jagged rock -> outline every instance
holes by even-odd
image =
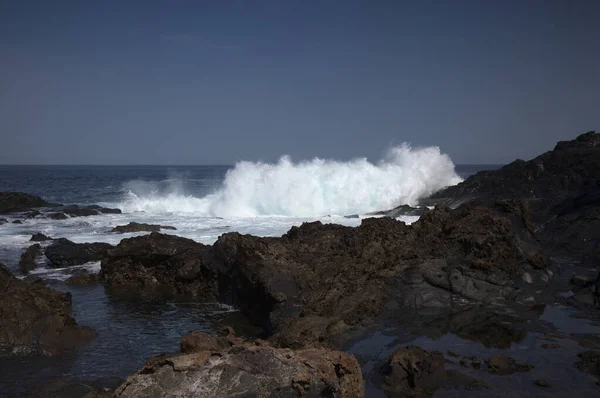
[[[88,262],[99,261],[106,257],[107,253],[113,246],[106,243],[76,243],[64,238],[58,238],[51,245],[46,248],[44,253],[53,266],[58,267],[64,267],[84,264]]]
[[[390,217],[395,218],[402,216],[420,216],[429,209],[425,208],[417,208],[404,204],[406,205],[401,205],[390,210],[373,212],[367,215],[377,215]]]
[[[501,375],[506,375],[511,374],[517,372],[526,372],[530,371],[533,367],[532,365],[523,363],[518,363],[512,358],[507,356],[501,355],[496,355],[488,358],[487,363],[489,373]]]
[[[19,192],[0,192],[0,214],[2,214],[27,211],[36,208],[47,206],[49,203],[37,196]]]
[[[90,328],[79,327],[71,315],[71,295],[48,288],[41,284],[28,284],[15,278],[5,265],[0,265],[0,328],[0,355],[26,355],[36,353],[52,355],[94,337],[94,333]]]
[[[130,224],[118,226],[113,228],[110,232],[117,233],[122,233],[145,232],[158,232],[162,229],[167,230],[176,230],[176,228],[171,226],[166,226],[151,224],[132,222],[128,223]]]
[[[484,382],[479,381],[457,371],[446,369],[444,356],[438,351],[429,352],[413,345],[395,350],[387,362],[373,378],[375,383],[386,392],[403,396],[411,396],[421,394],[432,394],[438,389],[456,388],[463,386],[472,389],[480,389],[487,388]]]
[[[30,240],[30,241],[37,242],[52,240],[54,240],[42,233],[36,233],[34,234],[33,234]]]
[[[54,220],[62,220],[70,218],[65,214],[61,212],[52,212],[54,213],[49,213],[45,215],[45,217]]]
[[[217,290],[217,279],[213,271],[204,266],[203,257],[209,247],[185,238],[153,232],[143,236],[123,239],[115,249],[109,251],[106,259],[102,261],[100,277],[106,284],[117,285],[136,286],[142,288],[165,288],[181,293],[215,299]]]
[[[37,268],[36,258],[42,254],[42,250],[40,244],[34,244],[27,248],[22,254],[19,262],[19,266],[23,274],[27,274],[34,269]]]
[[[126,382],[116,389],[114,397],[142,397],[147,398],[170,396],[208,398],[247,397],[322,397],[357,398],[364,397],[364,390],[361,368],[353,356],[343,352],[324,349],[309,349],[293,351],[289,349],[279,349],[260,343],[245,343],[241,341],[234,345],[224,346],[205,334],[201,334],[206,341],[199,347],[208,349],[175,355],[151,358],[143,369],[128,378]]]

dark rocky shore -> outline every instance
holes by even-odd
[[[367,218],[356,228],[317,222],[306,223],[275,239],[226,232],[211,246],[157,231],[173,227],[134,223],[114,228],[113,233],[149,231],[147,235],[123,239],[117,246],[100,243],[77,244],[65,239],[56,240],[36,234],[31,240],[44,242],[44,249],[37,242],[24,252],[20,264],[24,274],[33,269],[42,252],[50,266],[65,267],[101,260],[100,276],[76,275],[72,283],[96,283],[135,290],[160,291],[234,305],[253,324],[262,330],[256,340],[244,341],[229,330],[219,337],[196,331],[182,340],[181,352],[153,358],[114,392],[115,397],[177,396],[364,397],[364,383],[376,386],[390,396],[425,396],[446,388],[478,391],[492,388],[473,371],[499,376],[531,371],[535,366],[501,355],[479,358],[442,353],[411,346],[398,348],[382,363],[365,372],[364,362],[343,351],[365,336],[397,324],[412,328],[424,336],[443,329],[488,347],[507,348],[537,326],[525,316],[556,302],[577,307],[593,319],[600,320],[600,274],[593,268],[600,266],[600,133],[588,132],[571,141],[558,143],[555,149],[529,161],[518,160],[498,170],[481,172],[422,201],[418,209],[403,206],[378,215],[421,214],[420,220],[410,225],[389,217]],[[91,331],[78,327],[70,314],[70,297],[36,283],[20,282],[2,267],[0,345],[2,355],[53,354],[92,335]],[[54,218],[98,215],[116,210],[94,207],[60,207],[28,194],[0,193],[0,213],[16,214],[25,223],[28,217]],[[545,336],[544,350],[563,349],[554,339],[574,341],[586,348],[570,366],[600,378],[600,336]],[[531,382],[532,387],[551,391],[553,384],[539,377]],[[559,295],[569,289],[572,295]],[[493,309],[507,309],[503,314]]]

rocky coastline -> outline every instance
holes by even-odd
[[[75,275],[70,282],[128,288],[134,291],[161,291],[234,306],[260,331],[252,341],[236,337],[231,329],[217,336],[196,331],[182,339],[181,352],[150,358],[146,365],[112,392],[89,392],[117,397],[180,396],[363,397],[367,383],[392,396],[422,396],[446,389],[478,391],[492,389],[474,370],[498,377],[531,370],[533,366],[503,355],[455,360],[453,355],[411,346],[398,347],[384,362],[365,371],[365,360],[348,352],[363,337],[395,325],[411,325],[424,335],[442,329],[498,349],[509,347],[530,327],[524,314],[556,302],[577,308],[596,321],[600,319],[600,179],[600,133],[588,132],[571,141],[559,142],[553,150],[528,161],[518,160],[497,170],[480,172],[421,201],[418,208],[402,206],[363,220],[358,228],[313,222],[294,227],[281,237],[259,237],[231,232],[224,234],[211,246],[159,231],[174,227],[133,223],[113,228],[109,233],[151,232],[143,235],[123,239],[115,246],[104,243],[80,243],[35,234],[19,265],[24,276],[36,267],[36,261],[44,261],[51,267],[71,267],[93,261],[102,261],[99,275]],[[0,355],[55,355],[93,337],[93,331],[77,325],[70,312],[71,297],[42,285],[39,281],[18,280],[5,266],[0,269]],[[59,206],[25,193],[0,193],[0,215],[15,222],[36,218],[55,219],[96,216],[121,210],[90,206]],[[571,367],[600,378],[600,336],[561,336],[588,348]],[[421,217],[410,226],[394,218],[405,213]],[[539,389],[552,390],[553,384],[539,377],[530,383]],[[563,349],[559,343],[547,343],[542,349]],[[502,314],[488,309],[509,308]],[[568,297],[558,294],[566,290],[573,292]]]

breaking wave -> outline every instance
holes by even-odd
[[[387,155],[375,164],[363,158],[344,162],[317,158],[309,161],[294,162],[286,155],[276,163],[242,161],[228,171],[221,186],[212,193],[200,198],[183,194],[184,188],[178,182],[170,192],[160,193],[147,187],[129,187],[127,197],[119,206],[125,212],[144,211],[148,213],[191,213],[222,217],[286,216],[306,217],[329,215],[363,214],[374,211],[388,209],[403,204],[415,205],[417,201],[447,186],[459,183],[461,179],[455,172],[454,165],[449,156],[442,153],[438,147],[412,148],[406,143],[388,151]]]

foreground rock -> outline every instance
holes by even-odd
[[[37,196],[19,192],[0,192],[0,214],[28,211],[37,208],[50,205],[45,200]]]
[[[71,295],[48,288],[39,283],[29,284],[23,282],[14,277],[4,265],[0,265],[0,330],[0,355],[25,355],[37,353],[47,355],[52,355],[94,337],[94,333],[90,328],[79,327],[71,315]]]
[[[20,271],[25,275],[36,268],[37,268],[36,258],[42,254],[42,250],[40,244],[33,244],[22,253],[19,263]]]
[[[357,398],[364,396],[361,368],[355,358],[349,354],[343,352],[324,349],[309,349],[293,351],[289,349],[277,349],[260,342],[256,343],[222,343],[218,337],[205,334],[196,335],[198,350],[177,355],[151,358],[143,369],[131,377],[115,391],[114,397],[163,397],[167,396],[209,398],[244,397],[324,397]]]
[[[388,361],[374,377],[374,383],[387,392],[404,396],[411,396],[423,394],[432,394],[439,389],[443,389],[465,387],[471,389],[482,389],[487,387],[484,383],[454,370],[446,370],[445,365],[445,357],[438,351],[428,352],[418,347],[409,346],[395,350]]]
[[[111,285],[132,286],[155,289],[160,288],[169,290],[179,293],[216,299],[218,281],[213,271],[204,265],[203,259],[209,247],[188,239],[154,232],[143,236],[123,239],[117,247],[109,251],[103,261],[100,276],[103,282]]]
[[[113,228],[110,232],[117,233],[122,233],[145,232],[158,232],[162,229],[165,230],[176,230],[176,228],[171,226],[164,226],[152,224],[141,223],[133,222],[128,223],[130,224],[118,226]]]
[[[53,267],[64,267],[84,264],[90,262],[99,261],[106,257],[107,253],[113,246],[106,243],[76,243],[64,238],[60,238],[55,240],[52,244],[45,249],[44,253]]]

